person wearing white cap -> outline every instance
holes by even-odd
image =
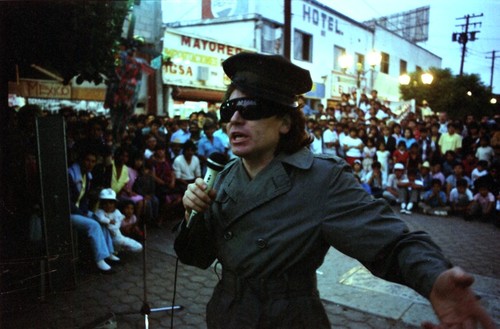
[[[425,100],[422,101],[422,106],[420,107],[422,119],[426,122],[428,118],[434,116],[434,112],[432,110],[429,106],[427,101]]]
[[[409,168],[407,174],[407,178],[402,180],[398,184],[401,203],[401,208],[400,212],[406,214],[411,214],[412,209],[417,206],[421,190],[423,192],[423,182],[417,178],[418,168]]]
[[[423,183],[423,187],[424,191],[427,191],[431,189],[431,183],[433,178],[431,172],[431,167],[429,161],[424,161],[420,168],[420,176]]]
[[[312,89],[312,80],[309,72],[293,64],[282,56],[240,53],[225,60],[222,65],[231,82],[220,110],[222,120],[228,122],[228,133],[234,154],[239,157],[231,162],[218,174],[212,189],[200,178],[188,186],[183,201],[186,210],[185,219],[179,226],[174,248],[181,262],[206,269],[217,260],[223,270],[206,310],[207,329],[260,328],[330,329],[331,325],[323,306],[317,286],[316,272],[331,247],[359,260],[377,276],[407,285],[429,298],[438,318],[440,325],[426,324],[426,328],[461,328],[478,321],[487,329],[494,329],[494,324],[479,303],[471,287],[473,278],[446,259],[431,238],[423,232],[411,232],[382,198],[376,199],[363,189],[344,160],[323,154],[314,156],[309,149],[310,139],[305,129],[305,119],[296,102],[296,97]]]
[[[393,168],[393,173],[389,174],[387,180],[387,184],[383,193],[383,198],[386,199],[389,203],[394,204],[394,203],[401,204],[402,201],[398,184],[403,180],[407,179],[405,172],[405,166],[401,163],[396,163]],[[406,203],[404,206],[406,207]]]
[[[125,236],[120,232],[121,223],[125,217],[116,207],[117,202],[116,195],[113,189],[110,188],[102,189],[99,195],[99,209],[95,213],[100,223],[106,226],[111,233],[111,234],[116,251],[122,249],[134,252],[140,252],[142,249],[142,245],[135,240]],[[115,261],[120,259],[118,257],[114,256]]]

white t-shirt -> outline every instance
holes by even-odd
[[[319,154],[323,153],[323,143],[321,138],[317,138],[316,136],[313,136],[313,141],[310,145],[309,147],[312,153],[315,154]]]
[[[173,166],[174,171],[177,179],[192,180],[198,177],[201,177],[201,170],[199,158],[197,156],[193,155],[192,159],[190,164],[187,163],[184,155],[179,155],[174,159]]]
[[[403,181],[406,180],[406,181],[408,180],[406,174],[403,174],[398,180],[398,176],[397,178],[396,174],[393,173],[388,176],[387,185],[385,186],[390,187],[391,187],[394,189],[398,189],[398,183]]]
[[[423,181],[418,179],[415,179],[414,183],[419,186],[423,186]],[[400,180],[400,183],[409,183],[409,179],[407,177],[405,178]]]
[[[478,168],[474,168],[471,174],[472,182],[474,183],[476,179],[485,175],[489,173],[488,172],[486,169],[484,169],[481,171],[478,170]]]
[[[337,155],[335,146],[329,147],[326,146],[326,143],[334,143],[338,141],[338,133],[329,129],[326,129],[323,133],[323,153],[326,154],[333,155]]]
[[[494,149],[489,145],[485,147],[481,146],[480,146],[477,148],[475,156],[476,156],[478,160],[484,160],[488,162],[490,164],[492,160],[495,155]]]
[[[459,194],[460,195],[457,188],[455,186],[450,192],[450,194],[449,199],[450,203],[454,203],[458,202],[459,198]],[[473,193],[468,189],[466,189],[465,192],[466,198],[467,196],[468,201],[472,201],[474,196],[473,197]]]
[[[363,144],[362,140],[359,137],[353,138],[349,135],[344,138],[342,142],[344,146],[351,147],[346,151],[345,155],[349,157],[355,157],[360,158],[362,155],[361,151],[358,147]]]

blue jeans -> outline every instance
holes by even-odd
[[[95,261],[97,262],[106,258],[110,256],[114,251],[112,239],[110,232],[108,229],[95,220],[91,218],[77,214],[71,214],[70,219],[73,226],[80,232],[84,233],[89,238]]]

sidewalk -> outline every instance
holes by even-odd
[[[168,227],[151,229],[148,234],[146,278],[147,290],[145,295],[143,288],[143,263],[142,254],[121,254],[123,264],[114,266],[118,273],[111,275],[103,275],[83,269],[80,273],[77,288],[71,291],[48,295],[45,301],[39,301],[35,298],[19,299],[2,309],[3,315],[0,327],[5,329],[16,328],[80,328],[87,329],[99,327],[95,325],[108,319],[117,328],[145,328],[145,317],[140,311],[145,299],[153,309],[172,305],[173,292],[176,288],[175,305],[182,305],[182,309],[174,312],[173,319],[170,311],[153,312],[148,316],[149,328],[171,328],[171,320],[174,328],[205,328],[205,308],[218,278],[212,269],[202,270],[178,263],[176,287],[175,286],[176,259],[173,249],[173,235]],[[319,290],[333,328],[357,329],[362,328],[385,329],[418,328],[422,321],[435,319],[429,303],[410,289],[374,278],[358,262],[331,249],[318,272]],[[475,274],[476,280],[474,287],[486,307],[500,326],[500,258],[497,253],[500,248],[500,230],[489,224],[464,221],[458,218],[438,218],[418,214],[402,217],[413,230],[422,229],[427,230],[443,249],[444,253],[456,264]]]
[[[426,299],[407,287],[382,280],[375,277],[357,261],[332,249],[328,253],[323,265],[318,271],[318,285],[323,299],[378,316],[400,321],[409,326],[418,326],[424,321],[437,321],[430,304]],[[456,265],[460,266],[475,276],[475,282],[473,288],[481,299],[482,304],[493,317],[497,325],[500,326],[500,258],[497,253],[500,248],[500,230],[491,224],[478,222],[468,222],[456,217],[435,217],[417,213],[409,216],[403,214],[402,218],[412,230],[426,230],[440,246],[445,254]]]
[[[380,317],[391,319],[403,323],[409,327],[414,326],[418,328],[423,321],[430,321],[437,323],[437,319],[429,302],[411,289],[404,286],[388,282],[375,277],[357,261],[344,255],[337,251],[332,249],[328,254],[323,265],[318,271],[318,284],[322,298],[331,302]],[[481,298],[482,304],[495,319],[498,327],[500,323],[500,280],[475,274],[475,280],[474,289]]]

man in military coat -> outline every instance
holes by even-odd
[[[296,96],[310,91],[312,84],[309,72],[291,63],[282,56],[240,53],[223,62],[224,71],[232,81],[220,110],[221,121],[226,123],[232,151],[238,158],[227,164],[218,176],[214,189],[206,193],[207,185],[201,178],[189,185],[183,199],[187,220],[180,226],[174,249],[183,263],[207,269],[216,259],[222,266],[222,276],[207,307],[207,328],[331,328],[317,289],[316,274],[330,246],[357,259],[376,276],[409,286],[430,300],[441,323],[437,325],[427,323],[426,328],[470,328],[479,320],[485,328],[494,329],[492,321],[479,304],[470,287],[474,278],[446,260],[438,247],[425,232],[411,232],[384,200],[371,197],[355,179],[348,165],[340,158],[312,154],[308,149],[310,138],[305,130],[305,119],[296,102]],[[198,214],[191,216],[193,210]]]

